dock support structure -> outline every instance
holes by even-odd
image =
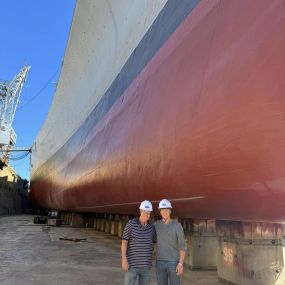
[[[218,245],[218,275],[221,280],[225,284],[252,285],[278,285],[285,284],[284,259],[284,245],[285,225],[268,223],[246,222],[222,221],[216,221],[216,226]]]
[[[112,220],[111,223],[111,234],[115,236],[119,235],[118,234],[118,227],[119,219],[119,215],[114,215]]]
[[[97,213],[90,215],[85,215],[76,213],[66,212],[61,212],[63,222],[73,227],[84,227],[93,228],[99,231],[112,234],[112,235],[122,237],[124,228],[127,223],[134,216],[125,215],[111,214],[101,213]]]
[[[61,212],[61,219],[62,217],[63,224],[70,225],[72,216],[72,213],[70,212]]]
[[[85,227],[84,218],[83,220],[83,215],[78,213],[72,213],[70,224],[72,226],[70,227],[79,228]]]
[[[123,216],[120,216],[118,224],[118,236],[121,237],[123,236],[123,232],[125,227],[127,223],[130,218],[130,217],[126,215],[121,215]]]
[[[216,270],[217,266],[216,251],[217,253],[217,242],[215,228],[215,220],[187,220],[180,220],[181,223],[184,229],[186,240],[187,238],[187,250],[185,258],[185,265],[189,267],[190,269],[195,270],[199,269],[204,270]]]
[[[68,225],[69,225],[72,227],[79,228],[86,227],[86,222],[83,215],[79,213],[69,212],[61,212],[60,215],[61,215],[62,223]]]

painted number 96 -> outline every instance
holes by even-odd
[[[225,246],[223,249],[223,260],[227,263],[228,263],[232,264],[233,262],[233,249],[230,247]]]

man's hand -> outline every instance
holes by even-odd
[[[126,255],[127,249],[128,241],[123,239],[122,242],[121,248],[122,256],[122,268],[124,272],[127,272],[129,268],[129,266]]]
[[[181,275],[183,272],[183,265],[180,263],[179,262],[176,268],[176,273],[177,275]]]
[[[127,272],[129,267],[129,265],[127,259],[122,259],[122,268],[124,272]]]

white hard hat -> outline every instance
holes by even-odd
[[[167,209],[172,208],[170,201],[166,199],[162,199],[159,203],[159,209],[165,209],[165,208]]]
[[[152,211],[153,211],[151,202],[147,200],[146,200],[142,202],[141,203],[139,209],[142,210],[151,212]]]

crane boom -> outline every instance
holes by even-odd
[[[15,114],[19,101],[20,94],[24,83],[26,79],[28,72],[31,67],[29,66],[23,66],[20,71],[10,82],[5,80],[0,80],[0,147],[11,145],[15,145],[16,141],[16,134],[12,127],[12,124]]]

